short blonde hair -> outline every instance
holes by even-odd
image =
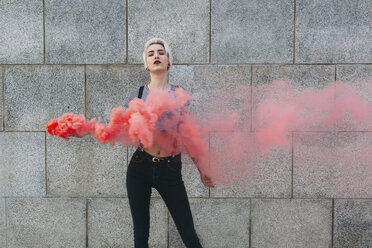
[[[166,52],[169,62],[170,66],[172,66],[172,56],[171,51],[168,45],[163,39],[159,38],[151,38],[151,39],[147,41],[144,47],[143,56],[143,60],[145,69],[147,68],[146,57],[146,51],[149,46],[153,44],[159,44],[163,46]],[[169,71],[169,68],[168,69]]]

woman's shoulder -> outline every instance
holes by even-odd
[[[182,88],[180,89],[185,90],[185,88],[179,85],[170,84],[171,88],[171,90],[175,91],[177,88]]]
[[[146,87],[142,86],[137,86],[133,88],[132,89],[129,95],[129,96],[126,101],[124,105],[127,109],[128,108],[129,102],[138,97],[139,91],[141,87],[144,87],[143,91],[147,90],[146,89]]]

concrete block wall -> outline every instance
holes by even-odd
[[[214,89],[226,85],[233,89],[235,83],[256,86],[286,77],[302,86],[304,90],[315,90],[334,80],[345,80],[353,84],[364,78],[372,78],[372,2],[368,0],[351,1],[313,0],[165,0],[161,1],[139,0],[0,0],[0,247],[12,248],[27,247],[133,247],[132,223],[125,186],[126,167],[134,148],[102,146],[91,137],[66,141],[46,134],[44,128],[47,121],[66,112],[83,113],[89,118],[100,117],[107,121],[112,108],[122,105],[133,87],[148,83],[149,77],[142,64],[142,47],[149,38],[158,36],[167,40],[173,50],[174,64],[169,76],[170,82],[181,85],[196,99],[195,113],[199,116],[203,113],[203,100],[213,98]],[[183,157],[183,176],[188,193],[197,231],[204,247],[229,247],[260,248],[268,247],[361,248],[372,247],[372,166],[357,159],[362,151],[354,150],[347,154],[337,154],[337,159],[330,164],[320,164],[322,156],[333,152],[335,146],[354,145],[370,146],[372,142],[372,130],[332,132],[320,129],[292,132],[292,147],[287,150],[276,150],[249,163],[259,171],[259,176],[248,183],[247,187],[237,187],[209,189],[203,186],[196,169],[189,158]],[[150,247],[184,247],[173,222],[162,199],[154,190],[151,205]],[[242,112],[236,101],[229,105],[250,121],[251,133],[260,124],[251,118],[251,110]],[[246,92],[246,100],[257,106],[262,95],[253,88],[252,92]],[[352,169],[345,182],[343,175],[349,165]],[[372,103],[372,92],[363,92],[364,96]],[[317,139],[321,145],[313,146],[307,139]],[[350,159],[351,153],[354,159],[352,164],[344,164],[344,158]]]

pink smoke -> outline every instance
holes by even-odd
[[[196,160],[200,169],[206,174],[210,176],[215,183],[230,185],[246,181],[257,175],[255,171],[247,167],[248,162],[257,157],[262,156],[275,149],[289,149],[292,145],[292,131],[336,131],[346,127],[349,130],[372,130],[372,104],[365,99],[358,91],[349,84],[342,82],[332,82],[322,89],[311,91],[303,91],[284,81],[275,81],[271,84],[260,86],[252,89],[260,95],[259,101],[253,106],[245,101],[240,107],[239,113],[251,113],[254,124],[253,131],[250,127],[250,120],[235,112],[230,110],[226,101],[236,96],[226,96],[228,91],[222,90],[221,96],[211,108],[207,109],[202,118],[196,118],[187,108],[187,104],[192,98],[181,89],[177,89],[175,95],[164,92],[150,92],[145,103],[140,99],[134,99],[126,110],[120,107],[113,109],[108,125],[94,119],[86,121],[83,115],[65,114],[60,118],[50,120],[45,128],[52,135],[57,135],[66,139],[71,136],[81,137],[90,134],[103,144],[108,143],[112,145],[118,142],[126,146],[132,145],[137,146],[141,143],[145,147],[150,147],[155,140],[167,151],[171,151],[175,140],[188,155]],[[241,92],[251,92],[249,86],[237,85]],[[372,92],[372,84],[368,84],[367,88]],[[210,146],[210,138],[215,145]]]

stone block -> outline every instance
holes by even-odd
[[[358,94],[370,103],[372,103],[372,93],[371,89],[372,81],[372,65],[336,65],[336,79],[343,82],[348,83],[353,86],[356,90]],[[336,87],[336,98],[338,92]]]
[[[117,0],[112,1],[104,0],[106,1],[97,0],[69,1],[47,0],[45,3],[45,18],[46,62],[53,64],[101,64],[124,63],[126,59],[126,5],[125,1]]]
[[[253,65],[252,68],[253,73],[252,82],[252,86],[257,86],[265,84],[271,84],[275,80],[283,80],[296,87],[305,91],[309,91],[316,90],[324,88],[328,84],[335,81],[335,66],[331,65]]]
[[[0,46],[0,64],[41,64],[44,62],[43,19],[43,1],[16,1],[0,0],[0,7],[1,5],[0,14],[1,17],[0,22],[1,29]]]
[[[293,197],[298,198],[370,198],[372,195],[372,172],[369,168],[372,160],[371,156],[372,152],[372,132],[306,132],[294,134],[293,148],[294,152],[293,157]]]
[[[149,74],[142,66],[120,66],[112,65],[106,66],[86,66],[86,81],[87,86],[86,93],[86,114],[88,119],[102,117],[102,122],[109,122],[109,118],[111,114],[112,109],[118,107],[123,107],[130,95],[130,94],[135,87],[148,84],[150,81]]]
[[[294,0],[277,1],[273,0],[265,1],[256,0],[252,1],[219,0],[217,1],[212,1],[211,20],[211,62],[214,64],[218,63],[222,64],[231,63],[293,63],[293,31]]]
[[[210,248],[229,247],[244,248],[249,247],[249,235],[250,203],[250,199],[202,199],[194,198],[189,200],[196,231],[203,247]],[[169,248],[176,248],[185,247],[177,230],[173,220],[170,220],[170,227]]]
[[[4,121],[4,108],[3,104],[4,100],[4,95],[3,88],[4,90],[3,75],[3,69],[4,68],[0,67],[0,131],[3,131]]]
[[[5,130],[38,131],[45,131],[45,126],[50,119],[60,117],[63,113],[70,112],[77,114],[84,114],[85,106],[84,100],[85,96],[84,83],[84,66],[11,66],[6,68],[4,81],[5,87]]]
[[[337,81],[348,84],[346,86],[337,84],[336,87],[336,101],[342,103],[347,101],[348,97],[353,96],[355,103],[348,102],[347,106],[354,106],[357,108],[352,112],[357,113],[362,112],[363,106],[365,104],[371,108],[372,104],[372,65],[337,65],[336,72]],[[338,130],[353,131],[351,130],[362,131],[367,131],[372,130],[372,113],[369,113],[367,109],[367,115],[359,121],[352,115],[344,113],[344,119],[340,125],[338,126]],[[346,87],[351,85],[352,89],[351,90]]]
[[[46,191],[45,180],[45,134],[40,132],[0,132],[0,196],[13,196],[17,197],[22,196],[44,196]]]
[[[324,89],[327,85],[335,80],[335,67],[331,65],[263,65],[259,66],[253,66],[252,89],[253,106],[252,115],[252,126],[253,131],[259,130],[263,124],[258,119],[256,115],[257,108],[263,101],[269,99],[267,94],[273,94],[273,89],[269,89],[274,80],[282,80],[289,84],[291,88],[296,89],[300,93],[310,93]],[[314,116],[314,109],[309,113],[304,110],[306,109],[300,109],[297,111],[303,111],[302,119],[308,119],[307,123],[312,123],[311,112]],[[318,126],[312,127],[308,126],[305,130],[326,130],[326,127],[322,126]],[[295,128],[297,130],[301,130],[305,128],[303,125]],[[329,104],[333,104],[332,99]],[[312,104],[310,101],[308,105]]]
[[[251,216],[251,248],[258,248],[272,247],[283,248],[299,247],[303,248],[327,248],[331,247],[332,231],[332,200],[298,199],[266,199],[262,200],[252,199]]]
[[[112,147],[108,144],[102,145],[91,136],[82,138],[71,138],[69,142],[57,137],[52,137],[48,135],[46,140],[47,144],[47,164],[48,168],[47,173],[48,182],[47,187],[47,195],[52,196],[69,196],[80,197],[87,196],[122,197],[127,195],[125,184],[126,180],[127,158],[126,149],[119,145]]]
[[[343,0],[335,2],[331,0],[319,1],[296,0],[295,61],[297,63],[371,63],[372,40],[371,29],[372,18],[370,11],[372,7],[372,3],[368,0],[354,1]]]
[[[209,197],[209,188],[205,186],[204,185],[201,180],[200,174],[197,168],[193,162],[187,154],[183,153],[182,156],[182,175],[188,197]]]
[[[8,248],[45,247],[65,247],[78,248],[86,246],[86,199],[58,198],[9,198],[7,202],[8,230]]]
[[[217,117],[221,120],[226,120],[231,113],[237,113],[238,115],[237,128],[249,130],[250,128],[250,115],[251,91],[250,87],[251,75],[251,66],[241,65],[242,66],[230,65],[225,66],[223,65],[208,66],[192,66],[192,71],[188,71],[187,68],[182,68],[184,72],[183,78],[191,78],[191,83],[189,83],[184,87],[193,99],[190,107],[190,111],[196,118],[199,123],[217,124],[211,121],[213,117]]]
[[[221,161],[217,161],[221,167],[216,167],[216,163],[212,162],[210,166],[226,172],[218,172],[223,175],[227,175],[225,167],[228,165],[227,172],[231,172],[231,177],[225,180],[232,182],[232,185],[219,184],[216,188],[211,188],[211,197],[268,197],[272,198],[283,197],[291,197],[291,161],[292,155],[291,148],[285,149],[272,149],[261,153],[253,133],[248,132],[239,134],[239,138],[245,142],[240,144],[244,147],[241,154],[236,151],[241,151],[241,147],[235,147],[234,141],[239,142],[233,134],[227,138],[216,134],[210,136],[210,146],[213,154],[224,154]],[[233,151],[223,152],[227,145]],[[238,170],[237,172],[234,168],[240,168],[247,171]],[[230,142],[229,137],[234,137]],[[243,163],[238,165],[237,163]]]
[[[334,248],[350,248],[371,247],[372,243],[372,200],[354,200],[348,199],[346,200],[335,200],[334,213]]]
[[[339,64],[341,65],[336,65],[336,79],[350,83],[352,83],[371,82],[372,78],[372,65],[360,64],[355,64],[343,65]]]
[[[88,241],[89,247],[134,247],[133,228],[133,223],[129,203],[127,198],[97,198],[88,200]],[[149,247],[167,247],[168,239],[168,214],[166,206],[161,199],[151,199],[150,204],[150,224]]]
[[[3,247],[7,247],[6,240],[7,225],[6,222],[6,198],[0,198],[0,246]]]
[[[179,0],[151,1],[150,0],[140,1],[128,0],[128,63],[143,64],[142,56],[145,43],[151,38],[156,37],[164,39],[170,47],[174,59],[172,63],[188,63],[208,63],[209,59],[210,7],[210,0],[197,0],[185,1]]]

